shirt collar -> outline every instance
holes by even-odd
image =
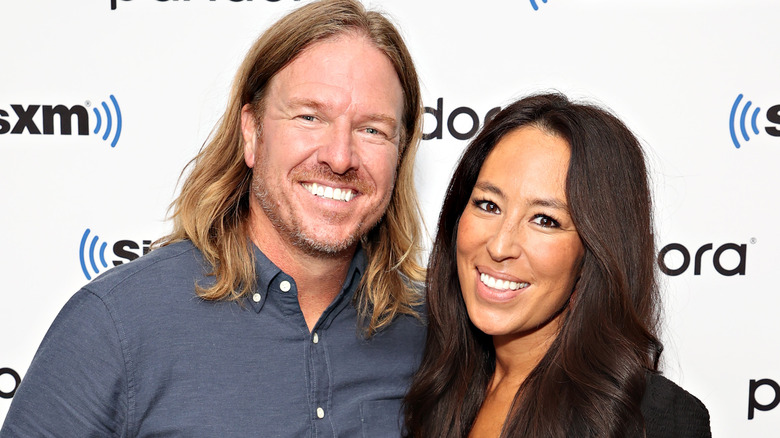
[[[285,277],[292,278],[275,265],[253,242],[252,245],[255,259],[256,287],[252,296],[246,298],[255,311],[259,313],[267,300],[266,296],[272,284],[280,275]],[[359,246],[352,259],[339,294],[330,307],[341,302],[348,302],[352,299],[367,265],[367,257],[363,248]],[[253,298],[259,293],[259,299]]]

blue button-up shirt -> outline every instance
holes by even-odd
[[[114,268],[79,291],[63,308],[44,339],[9,408],[0,436],[134,437],[138,436],[227,437],[399,437],[401,400],[418,365],[424,342],[424,325],[414,317],[399,316],[390,327],[365,340],[356,327],[357,314],[352,300],[366,264],[364,253],[357,251],[340,292],[310,332],[298,304],[296,282],[272,263],[256,248],[258,286],[254,294],[239,302],[206,302],[195,295],[194,284],[212,281],[199,251],[188,241],[158,249],[133,262]]]

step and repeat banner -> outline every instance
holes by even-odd
[[[419,150],[417,183],[429,232],[433,232],[445,188],[460,153],[492,110],[528,93],[555,90],[611,108],[633,129],[646,147],[654,187],[659,257],[664,300],[664,374],[700,398],[710,410],[714,437],[770,437],[780,431],[780,294],[774,280],[780,251],[780,110],[779,1],[770,0],[426,0],[365,0],[366,5],[387,12],[402,29],[421,74],[426,110],[423,141]],[[153,241],[170,230],[165,213],[175,194],[180,173],[209,135],[223,109],[234,72],[253,40],[271,23],[307,0],[38,0],[0,4],[0,220],[0,423],[46,330],[67,299],[84,284],[110,268],[143,256]]]

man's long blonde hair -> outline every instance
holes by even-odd
[[[157,247],[188,239],[199,248],[212,268],[215,283],[208,287],[196,285],[198,295],[207,300],[236,300],[254,290],[256,277],[252,245],[248,233],[250,188],[252,171],[244,162],[244,145],[241,129],[241,109],[246,104],[251,104],[258,116],[262,113],[267,85],[273,76],[288,64],[306,48],[315,42],[352,32],[364,35],[390,59],[400,80],[404,94],[404,109],[396,183],[386,215],[361,241],[367,255],[368,265],[355,298],[363,329],[368,337],[390,323],[398,313],[416,315],[414,308],[423,300],[414,284],[424,280],[424,270],[421,266],[422,223],[413,180],[415,154],[421,135],[422,105],[418,78],[410,55],[397,29],[380,13],[366,10],[355,0],[324,0],[305,5],[281,19],[263,33],[250,49],[235,77],[228,105],[215,131],[196,157],[185,167],[192,170],[183,182],[181,193],[171,205],[173,232],[156,242]]]

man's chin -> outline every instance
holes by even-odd
[[[315,256],[330,258],[342,257],[353,253],[361,237],[356,233],[342,238],[326,238],[319,236],[314,236],[307,233],[297,232],[292,237],[292,241],[293,245],[310,255]]]

